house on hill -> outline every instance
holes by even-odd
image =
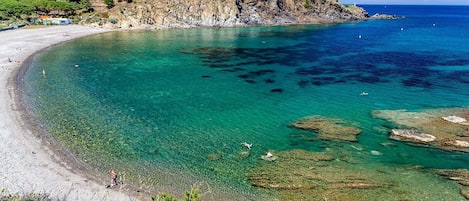
[[[38,16],[40,17],[30,20],[34,23],[37,23],[45,25],[65,25],[72,24],[72,20],[67,18],[52,18],[48,16]]]

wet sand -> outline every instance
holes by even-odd
[[[0,125],[0,196],[6,194],[47,193],[50,197],[62,200],[149,200],[148,195],[139,194],[133,189],[124,185],[111,189],[105,189],[105,185],[110,182],[110,176],[98,173],[81,163],[65,150],[46,136],[30,122],[30,118],[25,114],[19,103],[16,93],[15,79],[23,64],[27,63],[28,57],[39,51],[52,45],[83,36],[101,33],[110,31],[106,29],[75,25],[55,26],[31,29],[22,29],[0,32]]]

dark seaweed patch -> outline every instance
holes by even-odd
[[[214,68],[228,68],[233,67],[233,65],[225,64],[210,64],[206,65],[207,67]]]
[[[238,72],[262,66],[275,66],[275,68],[293,68],[294,76],[288,78],[298,78],[297,83],[299,87],[305,87],[309,84],[319,86],[338,83],[346,83],[350,84],[361,83],[367,83],[372,84],[388,82],[392,80],[401,80],[402,86],[421,87],[432,87],[432,83],[424,80],[432,80],[440,71],[428,68],[436,65],[445,66],[469,65],[469,59],[452,59],[443,58],[436,53],[426,52],[406,52],[388,51],[378,52],[358,51],[361,47],[354,47],[352,53],[346,48],[349,42],[327,44],[319,49],[314,41],[320,39],[313,37],[310,41],[293,45],[270,48],[262,46],[258,48],[225,48],[221,47],[211,48],[199,48],[186,52],[199,55],[206,66],[213,68],[221,68],[223,72]],[[239,75],[238,78],[245,79],[249,83],[260,82],[259,77],[275,72],[274,69],[253,71]],[[469,80],[466,77],[452,74],[443,78],[468,84]],[[312,67],[300,67],[305,64],[315,62]],[[272,83],[270,79],[264,79],[263,83]],[[336,58],[326,57],[334,54]]]
[[[432,85],[432,83],[418,78],[409,78],[404,80],[403,79],[402,83],[404,86],[415,87],[430,88]]]
[[[230,69],[226,69],[220,70],[222,72],[235,72],[244,71],[247,69],[241,68],[234,68]]]
[[[469,72],[467,71],[457,71],[459,72],[454,72],[449,74],[446,76],[448,79],[457,81],[462,83],[469,84]]]
[[[254,78],[258,78],[256,77],[262,76],[266,74],[273,73],[276,71],[272,70],[259,70],[257,71],[253,71],[249,72],[246,74],[238,75],[238,77],[245,79],[249,78],[253,79]]]
[[[298,86],[300,86],[302,88],[306,87],[310,82],[309,80],[301,80],[297,82]]]
[[[469,59],[454,59],[456,60],[452,60],[441,62],[440,65],[445,66],[464,66],[469,65]]]
[[[275,88],[277,89],[271,89],[270,92],[277,93],[282,93],[283,91],[283,89],[279,88]]]
[[[265,83],[273,83],[276,81],[272,79],[267,79],[266,78]]]

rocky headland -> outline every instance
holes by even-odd
[[[171,28],[214,27],[225,27],[259,25],[315,24],[334,23],[349,21],[361,20],[369,18],[368,14],[363,8],[352,5],[344,5],[335,0],[211,0],[207,1],[195,0],[144,0],[126,1],[116,0],[112,6],[107,5],[101,0],[91,0],[92,5],[95,12],[101,18],[84,17],[80,23],[102,26],[109,28],[146,28],[150,29]]]

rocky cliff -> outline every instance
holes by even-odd
[[[354,6],[346,6],[339,3],[335,0],[136,0],[128,2],[127,1],[115,0],[115,5],[111,8],[105,7],[102,0],[92,0],[93,8],[108,18],[99,22],[100,25],[117,28],[182,28],[206,26],[211,27],[218,26],[222,27],[231,26],[261,25],[310,24],[330,23],[364,19],[368,17],[368,13],[361,8]]]

